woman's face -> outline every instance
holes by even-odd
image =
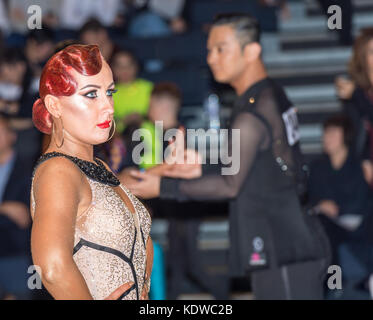
[[[103,143],[108,140],[111,127],[113,124],[113,102],[114,84],[111,70],[107,63],[103,60],[102,68],[98,74],[91,76],[84,76],[73,69],[69,71],[75,79],[77,83],[77,88],[75,93],[70,96],[64,96],[58,97],[61,104],[61,115],[64,131],[64,137],[75,142],[94,145]]]
[[[367,51],[366,55],[368,70],[369,74],[373,74],[373,39],[371,39],[367,44]]]
[[[329,155],[335,154],[337,152],[341,150],[344,146],[344,135],[343,130],[341,127],[335,126],[329,126],[324,130],[323,137],[323,148],[325,153]]]

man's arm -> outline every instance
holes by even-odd
[[[238,166],[238,170],[232,174],[223,175],[221,174],[214,174],[203,176],[197,179],[185,180],[166,178],[159,179],[159,177],[144,173],[136,173],[133,176],[142,180],[129,186],[132,192],[142,198],[160,197],[166,199],[173,199],[181,201],[192,200],[221,200],[234,198],[238,193],[252,166],[258,151],[268,144],[269,138],[268,132],[263,122],[253,114],[244,112],[237,117],[232,126],[232,129],[237,129],[239,134],[235,135],[230,135],[228,153],[233,159],[232,163]]]

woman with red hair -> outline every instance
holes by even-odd
[[[96,45],[71,45],[52,56],[44,68],[41,76],[39,89],[40,97],[33,106],[33,120],[36,127],[42,132],[51,135],[51,142],[45,153],[39,159],[34,170],[31,195],[31,211],[33,222],[31,241],[31,249],[34,264],[40,267],[39,273],[46,288],[55,299],[146,299],[148,294],[153,252],[151,239],[149,235],[151,224],[150,216],[142,204],[123,186],[105,163],[93,156],[93,146],[108,141],[114,133],[115,127],[113,119],[113,102],[114,84],[111,69],[105,61]]]

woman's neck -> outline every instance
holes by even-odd
[[[62,153],[88,161],[93,162],[94,162],[94,158],[93,145],[73,141],[66,137],[64,139],[62,146],[58,147],[55,141],[52,136],[50,144],[47,150],[46,149],[46,153],[51,152],[58,152]]]
[[[348,154],[348,148],[344,147],[334,153],[330,155],[330,159],[331,161],[332,167],[336,170],[340,169],[344,164],[347,158]]]

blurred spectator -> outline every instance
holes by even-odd
[[[110,66],[113,57],[120,49],[116,44],[112,42],[110,38],[106,28],[96,19],[90,19],[83,25],[79,32],[79,38],[83,44],[97,44],[100,48],[101,53]]]
[[[61,1],[60,19],[62,28],[69,29],[78,30],[91,18],[95,18],[106,27],[109,27],[117,24],[117,20],[120,20],[123,13],[124,7],[121,0],[104,0],[106,1],[98,0],[58,0]]]
[[[32,93],[38,93],[39,89],[39,80],[43,66],[53,53],[55,44],[54,43],[54,32],[46,26],[41,29],[35,29],[30,31],[27,36],[24,51],[25,56],[32,73],[32,80],[31,89]]]
[[[129,27],[129,35],[136,37],[146,37],[163,36],[175,33],[181,33],[186,31],[186,22],[182,16],[185,0],[129,0],[130,7],[134,12]]]
[[[353,9],[352,0],[318,0],[324,12],[329,19],[330,15],[328,12],[328,8],[333,5],[337,5],[341,8],[342,14],[342,30],[337,30],[339,39],[339,43],[344,46],[350,46],[353,42],[352,31],[352,27]]]
[[[34,72],[31,68],[31,64],[27,63],[26,58],[20,50],[15,48],[8,48],[3,53],[0,65],[1,75],[0,96],[4,110],[6,109],[14,115],[13,126],[17,131],[18,137],[16,147],[18,152],[22,155],[35,159],[39,156],[41,144],[41,133],[33,126],[32,119],[32,106],[37,94],[39,76],[33,74],[38,70],[36,66]],[[34,65],[37,66],[37,58]],[[25,51],[27,52],[27,46]]]
[[[327,120],[324,125],[323,142],[323,148],[325,155],[311,165],[309,184],[309,194],[311,203],[319,214],[330,240],[332,246],[334,259],[333,264],[339,264],[339,261],[337,252],[341,244],[355,241],[361,243],[366,243],[371,231],[366,227],[371,219],[373,211],[373,196],[368,184],[364,177],[361,161],[355,157],[350,150],[350,146],[352,141],[352,125],[348,117],[341,115],[337,115]]]
[[[8,11],[5,4],[4,0],[3,0],[1,1],[0,2],[0,32],[2,35],[7,34],[10,32],[10,25],[8,15]]]
[[[358,156],[370,161],[364,161],[364,169],[368,179],[372,184],[373,172],[371,162],[373,158],[373,28],[362,29],[360,34],[357,38],[354,44],[352,57],[349,63],[349,74],[351,79],[341,76],[336,78],[336,85],[337,93],[342,102],[345,111],[353,121],[356,131],[356,138],[354,142],[354,148]]]
[[[95,155],[104,160],[109,166],[112,171],[117,174],[121,171],[126,167],[132,165],[132,161],[130,164],[126,163],[126,159],[131,157],[131,154],[129,154],[125,145],[120,135],[114,134],[111,140],[101,145],[95,146]]]
[[[42,12],[42,28],[47,27],[56,27],[58,23],[58,15],[60,11],[60,0],[50,0],[46,1],[42,0],[8,0],[9,20],[10,18],[11,30],[15,33],[24,34],[29,31],[27,23],[28,17],[32,14],[28,13],[28,8],[33,5],[36,5],[40,7]]]
[[[9,114],[16,115],[19,111],[19,105],[23,91],[23,87],[28,86],[25,80],[26,69],[27,71],[27,65],[25,57],[19,49],[11,48],[7,48],[2,52],[0,62],[0,110]]]
[[[0,288],[5,292],[19,298],[28,298],[27,279],[27,268],[31,264],[29,243],[30,233],[30,221],[29,203],[30,185],[32,169],[32,161],[26,158],[21,157],[15,150],[14,145],[16,138],[15,132],[11,129],[9,120],[2,114],[0,114]]]
[[[130,124],[134,124],[138,126],[142,123],[143,118],[147,115],[150,96],[153,86],[151,82],[137,77],[139,70],[139,63],[135,55],[131,52],[127,50],[121,50],[114,55],[111,66],[116,84],[117,92],[114,97],[114,116],[116,121],[118,133],[122,133],[125,127]]]
[[[160,121],[163,127],[163,131],[174,128],[177,129],[180,125],[178,121],[178,113],[181,106],[182,96],[181,91],[174,83],[163,82],[155,85],[152,91],[149,104],[148,119],[142,123],[141,127],[151,132],[152,137],[152,141],[148,141],[145,136],[144,143],[148,144],[149,148],[153,152],[144,154],[140,167],[146,169],[156,165],[156,154],[160,155],[163,154],[168,144],[168,142],[163,141],[163,134],[161,137],[162,141],[155,142],[155,122]]]

